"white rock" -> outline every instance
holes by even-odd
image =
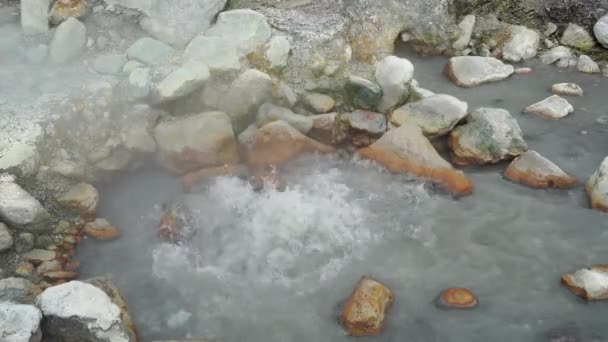
[[[87,39],[86,35],[87,31],[85,25],[76,19],[74,18],[69,18],[58,26],[56,30],[50,45],[50,57],[52,62],[57,63],[65,63],[77,57],[81,54],[85,47]]]
[[[157,150],[156,142],[151,134],[162,112],[155,110],[144,104],[136,104],[130,109],[128,118],[124,122],[121,135],[124,146],[130,151],[137,153],[151,153]]]
[[[600,68],[597,63],[592,60],[589,56],[585,55],[581,55],[578,60],[577,65],[577,70],[578,70],[585,73],[600,73]]]
[[[0,181],[0,217],[9,225],[13,228],[24,228],[27,230],[44,230],[52,227],[47,226],[50,215],[37,199],[33,197],[16,183],[9,181]]]
[[[551,22],[550,21],[547,25],[547,27],[543,33],[546,36],[550,36],[556,32],[558,28],[557,25]]]
[[[241,65],[237,51],[237,49],[232,42],[220,37],[208,37],[203,35],[199,35],[192,40],[188,45],[184,53],[184,57],[189,60],[197,61],[205,63],[209,68],[211,72],[226,72],[239,70]]]
[[[608,14],[598,20],[594,26],[594,34],[596,38],[600,43],[603,47],[608,49]]]
[[[465,49],[468,45],[470,41],[476,19],[475,15],[466,15],[463,19],[458,25],[460,29],[460,37],[454,42],[452,47],[457,50],[461,50]]]
[[[409,101],[415,101],[428,97],[435,95],[436,95],[433,91],[423,88],[420,86],[417,80],[413,79],[410,85],[410,96]]]
[[[521,68],[517,68],[514,70],[514,74],[522,75],[525,74],[529,74],[533,71],[532,68],[527,67],[523,67]]]
[[[556,45],[549,39],[545,39],[544,42],[545,47],[549,49],[553,48]]]
[[[160,41],[147,37],[139,39],[128,48],[126,52],[129,59],[135,60],[147,65],[157,65],[165,61],[174,54],[175,50],[170,46]]]
[[[414,74],[414,66],[410,61],[404,58],[400,58],[393,56],[388,56],[376,64],[375,69],[375,77],[382,90],[382,97],[378,109],[382,112],[388,111],[401,104],[407,99],[409,86]]]
[[[121,310],[104,291],[92,285],[77,281],[73,281],[48,288],[38,297],[37,303],[46,319],[56,318],[71,322],[81,329],[65,329],[64,324],[55,323],[47,324],[45,332],[50,331],[50,335],[61,336],[67,340],[118,342],[131,342],[128,334],[122,326]]]
[[[305,95],[303,101],[310,109],[316,113],[320,114],[329,113],[334,109],[335,103],[334,99],[324,94],[316,93],[312,93]]]
[[[608,212],[608,156],[602,162],[598,169],[592,175],[587,182],[585,188],[591,203],[591,206],[594,208],[600,209]]]
[[[559,60],[556,64],[557,67],[562,68],[572,68],[576,67],[578,63],[578,59],[574,57],[567,57]]]
[[[40,329],[40,323],[42,315],[39,309],[32,305],[17,304],[9,302],[0,303],[0,335],[2,342],[40,342],[42,337],[42,333]]]
[[[559,60],[566,58],[571,58],[572,56],[570,49],[564,46],[558,46],[550,50],[541,55],[541,62],[544,64],[552,64]]]
[[[93,64],[93,69],[98,72],[104,74],[117,75],[121,73],[123,68],[127,61],[126,55],[122,54],[106,54],[98,56],[94,61]]]
[[[135,99],[139,99],[147,97],[149,95],[151,86],[150,70],[147,68],[135,68],[129,75],[127,88],[128,94],[131,98]]]
[[[445,69],[447,75],[456,85],[464,87],[473,87],[485,83],[499,81],[508,77],[514,73],[514,69],[512,65],[507,65],[496,59],[491,57],[465,56],[451,57]]]
[[[524,26],[511,26],[511,36],[505,44],[503,51],[503,58],[508,61],[517,62],[535,57],[537,53],[540,43],[540,37],[539,33]]]
[[[583,94],[583,89],[579,86],[577,84],[571,83],[557,83],[559,84],[554,84],[551,89],[553,94],[560,95],[582,96]]]
[[[131,61],[127,61],[123,67],[123,73],[128,75],[134,70],[138,68],[143,68],[146,66],[145,65],[141,63],[134,60],[129,60]]]
[[[289,40],[283,36],[276,36],[270,39],[266,46],[265,57],[268,62],[269,67],[272,69],[285,67],[287,64],[287,60],[291,47]]]
[[[14,174],[20,177],[29,177],[34,175],[38,170],[40,159],[39,153],[35,145],[28,143],[22,143],[18,142],[11,145],[8,149],[0,150],[0,173],[5,172]]]
[[[13,239],[11,234],[7,226],[1,222],[0,223],[0,253],[4,252],[10,249],[13,245]]]
[[[585,51],[591,49],[595,45],[595,41],[591,34],[581,27],[575,24],[569,23],[560,40],[561,44],[569,46]]]
[[[152,89],[155,103],[164,103],[187,95],[200,88],[210,78],[209,70],[206,65],[200,62],[188,61],[176,70],[172,72],[157,85]]]
[[[49,0],[21,0],[21,10],[20,14],[21,20],[21,24],[24,34],[29,35],[43,34],[48,32],[48,24]]]
[[[544,100],[529,106],[525,108],[525,112],[537,114],[546,118],[551,119],[558,119],[566,116],[574,111],[573,107],[568,101],[558,95],[554,95]]]
[[[391,121],[395,125],[400,126],[406,123],[412,123],[420,127],[426,137],[434,137],[444,135],[450,132],[456,125],[459,122],[467,116],[468,104],[452,96],[441,94],[424,98],[418,101],[406,104],[392,112]]]
[[[265,103],[259,108],[256,122],[258,127],[262,127],[268,123],[281,120],[286,122],[291,126],[304,134],[306,134],[312,129],[313,121],[311,117],[296,114],[287,108],[280,107],[269,103]]]
[[[219,37],[233,44],[238,50],[241,56],[246,55],[254,51],[271,37],[271,30],[266,18],[263,14],[257,12],[249,9],[237,9],[223,12],[219,14],[215,25],[205,32],[205,36]]]

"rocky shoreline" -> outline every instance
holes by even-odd
[[[20,21],[27,62],[54,68],[68,68],[84,63],[94,73],[109,79],[88,83],[80,94],[67,96],[49,105],[52,115],[36,122],[14,123],[7,114],[6,135],[0,138],[0,319],[0,329],[13,341],[40,341],[43,336],[58,340],[137,341],[136,333],[119,291],[105,280],[78,281],[78,263],[72,260],[79,241],[85,237],[103,240],[120,239],[120,228],[95,214],[100,196],[95,186],[125,172],[135,172],[142,166],[155,165],[181,178],[185,192],[193,191],[217,175],[248,177],[256,189],[272,182],[279,189],[286,187],[281,178],[281,167],[305,153],[329,154],[343,151],[375,162],[392,172],[409,174],[438,185],[456,197],[474,195],[474,183],[457,167],[487,165],[513,160],[504,173],[505,178],[535,188],[570,188],[578,181],[529,147],[514,115],[501,108],[469,108],[468,104],[448,94],[435,94],[415,81],[415,67],[409,60],[391,55],[397,38],[422,54],[441,54],[450,57],[444,71],[447,78],[460,87],[476,87],[514,77],[526,77],[535,70],[519,70],[514,63],[537,58],[543,63],[608,77],[608,14],[597,18],[593,26],[577,12],[571,13],[573,22],[543,20],[554,17],[549,6],[544,16],[535,12],[531,27],[501,20],[504,8],[490,12],[471,1],[341,1],[211,0],[193,8],[186,7],[167,12],[144,1],[22,0],[20,5],[9,3],[0,8],[0,25]],[[364,278],[344,309],[343,320],[351,335],[378,333],[392,297],[388,288],[370,278]],[[527,107],[524,111],[555,121],[576,110],[566,99],[584,93],[576,84],[555,84],[551,90],[555,95]],[[563,282],[576,293],[590,300],[607,298],[608,279],[604,268],[598,266],[575,276],[564,275]],[[592,208],[608,212],[608,157],[584,185]],[[125,21],[139,36],[121,38],[93,29],[95,17]],[[370,297],[358,291],[372,291],[381,285],[375,315],[347,312],[371,303],[355,303]],[[181,233],[176,220],[161,219],[160,236],[177,243]],[[439,298],[473,299],[476,306],[477,299],[459,290]],[[448,154],[437,152],[440,144],[447,144]],[[98,307],[98,311],[83,310],[86,305]]]

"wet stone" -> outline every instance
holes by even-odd
[[[16,237],[15,242],[15,250],[19,253],[24,253],[30,251],[34,248],[35,243],[35,239],[33,234],[29,233],[21,233]]]
[[[439,308],[446,309],[470,309],[474,308],[478,305],[478,301],[474,294],[469,290],[465,288],[450,288],[442,291],[439,295],[436,300],[436,304]]]
[[[558,95],[583,96],[583,89],[579,86],[577,84],[571,83],[557,83],[559,84],[554,84],[551,89],[552,93]]]
[[[384,285],[368,277],[364,277],[359,283],[351,295],[346,302],[342,311],[342,321],[345,328],[349,335],[356,336],[375,335],[379,334],[384,325],[386,312],[393,302],[393,296],[390,289]]]
[[[554,95],[544,100],[529,106],[525,108],[525,112],[530,113],[537,114],[545,118],[550,119],[558,119],[562,118],[566,116],[574,111],[573,107],[568,101],[557,95]]]
[[[382,96],[382,90],[378,85],[366,79],[351,75],[346,86],[346,90],[351,103],[355,108],[370,109],[376,109],[380,103]]]
[[[106,219],[101,218],[97,218],[95,221],[86,223],[84,227],[83,232],[88,236],[96,239],[103,240],[112,240],[117,238],[120,236],[120,232],[118,228],[109,223]]]
[[[0,222],[0,253],[4,252],[10,249],[13,245],[13,239],[11,233],[6,225]]]

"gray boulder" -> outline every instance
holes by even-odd
[[[184,53],[184,57],[188,60],[199,61],[206,64],[209,68],[211,72],[218,72],[220,73],[234,71],[238,71],[241,67],[239,56],[237,49],[232,42],[221,37],[210,37],[203,35],[199,35],[192,40],[188,45]]]
[[[127,88],[128,96],[133,99],[141,99],[146,97],[150,94],[151,86],[150,68],[135,68],[129,75],[127,82]]]
[[[572,83],[557,83],[559,84],[554,84],[551,89],[553,94],[559,95],[582,96],[583,94],[583,90],[579,85]]]
[[[93,69],[98,72],[102,74],[118,75],[121,74],[123,67],[127,62],[127,57],[123,54],[104,54],[96,58],[93,63]]]
[[[10,249],[13,245],[13,239],[10,231],[6,225],[0,222],[0,253],[4,252]]]
[[[463,19],[458,25],[460,31],[460,35],[458,39],[453,43],[452,47],[457,50],[463,50],[467,48],[469,44],[475,23],[476,19],[475,15],[466,15]]]
[[[85,47],[87,39],[87,33],[86,26],[75,18],[69,18],[58,26],[56,30],[50,45],[49,54],[52,62],[59,64],[65,63],[74,59],[82,53]]]
[[[205,36],[215,37],[219,37],[235,46],[242,57],[254,51],[271,37],[271,30],[266,18],[263,14],[249,9],[237,9],[223,12],[219,14],[215,25],[205,32]]]
[[[535,57],[540,45],[540,34],[537,32],[524,26],[511,26],[511,37],[508,39],[503,48],[503,59],[508,61],[517,62]]]
[[[40,329],[40,323],[42,315],[39,309],[32,305],[18,304],[8,302],[0,303],[0,336],[3,342],[40,342],[42,337],[42,333]]]
[[[12,144],[5,150],[0,149],[0,172],[5,172],[13,174],[19,177],[29,177],[35,175],[38,170],[40,160],[40,156],[38,150],[34,144],[23,142],[17,142]]]
[[[602,162],[599,167],[591,176],[588,180],[585,186],[585,189],[591,203],[592,208],[597,209],[608,212],[608,156]]]
[[[21,0],[20,13],[21,23],[22,29],[24,34],[29,35],[43,34],[48,32],[49,20],[48,22],[49,0]]]
[[[11,277],[10,278],[0,279],[0,302],[12,302],[24,304],[34,304],[35,298],[39,293],[40,289],[34,285],[31,281],[23,278]]]
[[[563,98],[557,95],[554,95],[544,100],[529,106],[525,108],[525,112],[539,115],[545,118],[552,119],[559,119],[564,117],[573,112],[574,110],[573,106],[569,102]]]
[[[543,64],[552,64],[559,60],[563,60],[568,59],[572,57],[572,53],[568,47],[562,46],[558,46],[548,51],[541,55],[540,59]]]
[[[37,199],[33,197],[26,191],[17,184],[11,181],[4,181],[0,180],[0,207],[0,216],[7,224],[13,228],[32,230],[45,230],[50,229],[48,222],[50,215]]]
[[[600,68],[597,63],[592,60],[589,56],[585,55],[581,55],[578,60],[577,65],[577,70],[578,70],[585,73],[600,73]]]
[[[286,122],[301,133],[306,134],[312,129],[313,121],[311,117],[309,117],[293,113],[290,109],[277,106],[269,103],[265,103],[259,108],[256,122],[258,127],[262,127],[268,123],[281,120]]]
[[[382,98],[382,89],[376,84],[364,78],[355,76],[350,76],[346,85],[345,90],[349,101],[355,108],[368,109],[377,109]]]
[[[507,65],[496,59],[491,57],[467,56],[461,56],[457,57],[452,57],[449,61],[445,69],[445,73],[452,82],[461,87],[474,87],[489,82],[499,81],[507,78],[514,73],[514,69],[512,65]]]
[[[382,97],[378,107],[379,111],[384,112],[388,111],[404,103],[407,99],[409,95],[409,84],[413,78],[414,70],[413,64],[408,60],[404,58],[400,58],[393,56],[388,56],[375,65],[375,77],[382,90]]]
[[[99,200],[99,192],[93,185],[85,183],[79,183],[72,186],[56,198],[57,202],[65,208],[73,210],[86,217],[93,217],[95,216]]]
[[[174,54],[175,50],[170,46],[160,41],[148,37],[144,37],[136,41],[128,48],[126,52],[129,59],[137,61],[150,66],[157,65],[169,59]]]
[[[572,23],[570,23],[564,31],[560,40],[561,44],[573,47],[583,51],[587,51],[594,47],[596,43],[594,39],[589,32],[582,27]]]
[[[597,21],[597,22],[594,26],[594,34],[599,43],[603,46],[603,47],[608,49],[608,15],[605,15]]]
[[[391,119],[392,123],[398,126],[402,125],[406,122],[410,122],[419,126],[427,137],[435,137],[447,134],[462,120],[467,116],[468,104],[452,96],[441,94],[427,97],[415,102],[409,103],[392,112]]]
[[[187,95],[202,87],[205,82],[210,78],[209,70],[206,65],[200,62],[188,61],[172,72],[168,75],[152,89],[152,93],[155,103],[162,103],[174,100]]]
[[[265,46],[265,53],[264,55],[268,63],[268,66],[272,69],[279,69],[285,67],[287,64],[287,60],[291,49],[291,45],[289,41],[286,37],[282,36],[276,36],[271,38]]]

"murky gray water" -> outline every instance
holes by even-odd
[[[608,262],[608,220],[605,214],[588,209],[581,185],[569,191],[529,189],[502,179],[504,165],[466,170],[476,186],[474,195],[456,201],[402,175],[392,175],[368,163],[349,159],[310,157],[295,162],[287,172],[288,191],[279,193],[269,190],[255,194],[246,182],[233,178],[222,178],[186,199],[198,217],[197,235],[182,248],[160,243],[156,236],[160,205],[182,196],[178,180],[156,171],[140,172],[103,188],[100,213],[122,229],[123,238],[109,243],[85,241],[78,250],[84,276],[109,275],[125,295],[143,341],[173,337],[203,337],[219,341],[351,341],[336,320],[340,304],[362,275],[370,275],[390,286],[396,298],[381,336],[361,339],[371,341],[547,341],[549,332],[555,329],[580,335],[584,341],[608,341],[607,303],[589,304],[577,298],[559,284],[560,274],[588,265]],[[533,74],[516,76],[507,81],[471,89],[458,88],[447,82],[441,74],[444,58],[421,58],[409,55],[416,68],[415,78],[426,88],[468,101],[471,109],[481,105],[507,108],[519,121],[530,146],[584,182],[608,153],[608,126],[597,122],[598,117],[608,115],[608,80],[533,64]],[[575,107],[575,113],[559,121],[548,121],[520,112],[524,107],[549,96],[548,87],[557,82],[577,82],[586,91],[583,98],[568,98]],[[479,298],[480,308],[462,312],[437,310],[431,302],[444,287],[470,287]]]

